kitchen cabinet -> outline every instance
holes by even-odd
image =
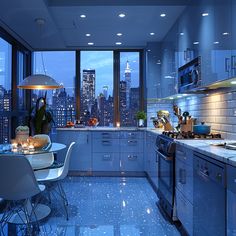
[[[139,172],[144,170],[143,155],[144,140],[144,136],[143,132],[137,131],[121,131],[120,134],[120,171],[123,172],[131,172],[129,171],[135,172]]]
[[[158,161],[156,157],[156,153],[155,150],[156,146],[156,142],[157,134],[152,133],[148,131],[146,133],[145,156],[145,170],[152,184],[156,191],[158,188]]]
[[[146,95],[147,99],[151,99],[160,98],[161,96],[161,88],[160,90],[161,82],[161,50],[160,43],[157,42],[147,43],[146,62]]]
[[[120,158],[119,155],[119,132],[111,131],[93,131],[92,134],[92,171],[119,171]]]
[[[182,144],[177,144],[176,147],[176,156],[175,171],[176,175],[175,179],[176,187],[176,198],[177,216],[180,221],[189,235],[193,235],[193,151],[185,146],[181,145]]]
[[[227,235],[230,236],[234,236],[236,231],[236,181],[236,167],[235,167],[228,165],[227,166]]]
[[[87,131],[66,131],[58,130],[57,133],[57,142],[66,144],[68,148],[69,144],[74,141],[75,143],[72,153],[69,169],[70,171],[91,172],[92,168],[92,151],[91,153],[92,147],[91,132]],[[58,161],[60,162],[64,162],[65,154],[66,154],[66,150],[61,150],[63,151],[58,152]]]

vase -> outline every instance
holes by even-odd
[[[142,119],[138,119],[138,127],[144,127],[144,120]]]

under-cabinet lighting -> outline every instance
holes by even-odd
[[[87,32],[86,37],[90,37],[91,35],[92,34],[88,33]]]
[[[164,13],[160,14],[160,17],[165,17],[166,15],[167,14]]]
[[[116,42],[116,45],[122,45],[122,43],[120,42]]]
[[[229,83],[233,84],[236,84],[236,81],[232,81]]]
[[[122,36],[124,34],[120,33],[117,33],[117,36]]]
[[[222,35],[229,35],[229,32],[223,32]]]
[[[169,97],[169,99],[173,100],[175,98],[173,97]]]
[[[94,43],[93,42],[89,42],[88,45],[94,45]]]
[[[81,14],[80,17],[81,18],[86,18],[86,15],[85,14]]]
[[[151,37],[152,36],[156,34],[153,32],[150,33]]]

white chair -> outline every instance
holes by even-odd
[[[67,198],[63,188],[61,184],[61,182],[67,175],[69,170],[69,166],[71,155],[72,149],[75,143],[76,142],[72,142],[69,147],[67,151],[63,166],[58,168],[51,168],[40,170],[34,171],[37,181],[44,183],[49,189],[49,192],[54,186],[55,192],[61,199],[62,199],[64,208],[66,214],[66,218],[68,221],[68,212],[67,208],[68,204]],[[50,184],[55,183],[52,185]]]
[[[53,164],[54,160],[54,154],[52,153],[41,153],[43,154],[26,155],[26,156],[29,161],[31,165],[34,170],[38,169],[42,169],[47,167]],[[45,134],[37,134],[39,135],[34,135],[33,138],[40,138],[47,139],[49,146],[51,143],[51,141],[49,136]]]
[[[44,205],[37,202],[33,204],[31,201],[31,198],[42,192],[46,187],[38,184],[31,166],[27,159],[23,156],[6,155],[0,157],[0,197],[7,201],[7,205],[1,218],[1,225],[2,233],[4,236],[3,229],[5,224],[10,223],[24,226],[25,233],[31,235],[33,227],[37,226],[38,231],[39,229],[39,220],[41,220],[48,216],[50,212],[50,208]]]

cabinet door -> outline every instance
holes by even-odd
[[[56,131],[58,132],[57,137],[57,141],[63,143],[65,143],[68,147],[70,143],[74,141],[75,143],[74,147],[72,151],[72,156],[71,158],[69,170],[72,171],[91,171],[92,165],[92,160],[91,151],[92,147],[91,142],[91,133],[85,131],[81,132],[75,131]],[[64,161],[65,156],[65,152],[61,154],[59,151],[58,156],[59,161]]]
[[[104,152],[101,152],[97,153],[93,153],[93,166],[92,170],[95,171],[119,171],[120,168],[119,167],[120,162],[119,153],[115,153],[107,152],[109,153]]]
[[[121,162],[120,166],[120,170],[123,171],[144,171],[143,158],[143,153],[138,153],[132,152],[134,153],[121,153],[120,156],[120,162]]]
[[[215,63],[213,69],[213,73],[215,77],[215,81],[220,81],[232,77],[235,70],[233,63],[235,64],[235,60],[236,52],[233,56],[232,49],[232,44],[234,44],[233,39],[232,20],[234,16],[232,14],[231,7],[231,0],[226,0],[223,2],[215,1],[214,6],[214,18],[215,26],[214,24],[215,31],[215,35],[213,43],[214,50],[213,55]]]

